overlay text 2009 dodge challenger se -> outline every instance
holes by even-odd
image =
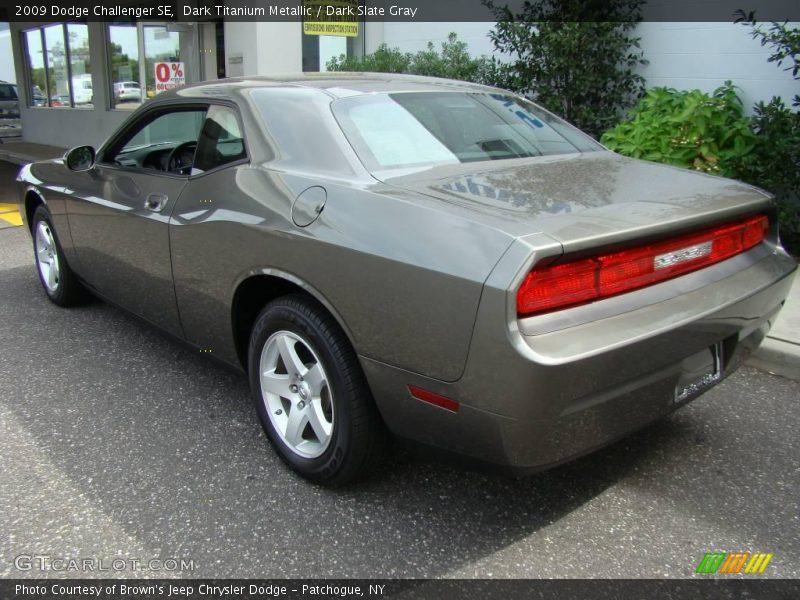
[[[293,77],[229,79],[166,92],[141,106],[98,150],[78,146],[61,159],[30,164],[20,171],[20,209],[32,235],[39,278],[48,297],[61,307],[76,304],[90,291],[247,373],[266,435],[282,459],[303,476],[319,483],[342,484],[365,474],[378,462],[391,435],[516,472],[550,467],[606,444],[684,405],[733,371],[761,341],[786,297],[796,264],[779,245],[774,205],[767,193],[734,181],[620,157],[533,103],[501,90],[453,81],[394,75],[326,73]]]

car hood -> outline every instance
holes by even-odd
[[[566,251],[576,251],[587,247],[673,232],[682,228],[690,228],[769,208],[771,201],[766,193],[754,187],[725,178],[623,157],[609,152],[592,153],[502,161],[492,163],[448,165],[382,179],[386,185],[434,198],[444,206],[516,237],[539,233],[545,234],[561,243]]]

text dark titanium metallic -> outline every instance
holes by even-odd
[[[543,109],[501,90],[451,81],[394,75],[322,74],[291,77],[231,79],[167,92],[141,107],[98,151],[80,146],[61,159],[31,164],[20,171],[21,210],[33,236],[39,275],[47,295],[60,306],[78,302],[87,288],[206,353],[247,372],[263,427],[279,455],[303,476],[321,483],[343,483],[365,473],[381,456],[388,434],[517,471],[549,467],[608,443],[667,414],[728,375],[759,344],[786,297],[796,264],[779,246],[774,206],[768,194],[738,182],[617,156]]]

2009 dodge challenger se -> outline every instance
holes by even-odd
[[[20,208],[32,235],[37,269],[45,294],[60,307],[79,303],[90,292],[127,310],[194,347],[246,372],[266,435],[282,459],[305,478],[325,484],[344,484],[375,467],[392,436],[517,472],[546,468],[603,446],[685,404],[731,373],[763,339],[786,297],[796,265],[779,244],[774,205],[767,193],[739,182],[621,157],[531,102],[498,89],[452,81],[396,75],[322,73],[295,77],[229,79],[166,92],[141,106],[99,149],[78,146],[61,159],[30,164],[19,173]]]

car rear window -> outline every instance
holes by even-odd
[[[0,84],[0,100],[18,100],[18,95],[16,89],[16,87],[10,84]]]
[[[564,154],[602,150],[601,146],[585,134],[533,104],[515,96],[498,93],[426,92],[405,92],[389,94],[371,94],[341,99],[333,103],[333,111],[348,139],[367,168],[375,170]]]

